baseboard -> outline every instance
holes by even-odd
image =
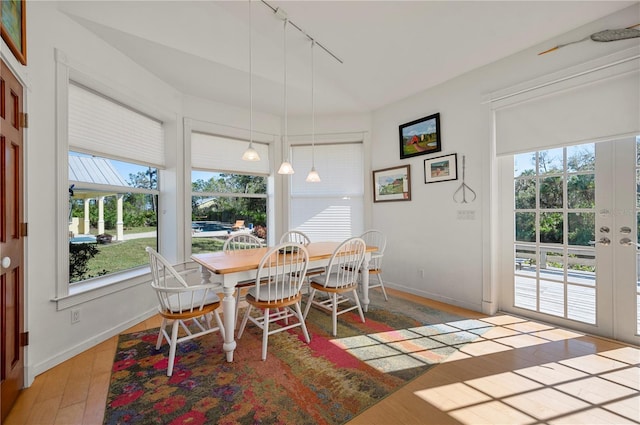
[[[458,300],[415,288],[397,284],[391,282],[385,281],[385,287],[394,289],[437,301],[469,310],[478,312],[482,312],[482,304],[477,304],[462,302]]]
[[[115,336],[149,318],[157,314],[157,309],[155,307],[138,315],[131,319],[92,337],[66,350],[55,355],[36,365],[25,365],[25,387],[30,387],[36,376],[81,353]]]

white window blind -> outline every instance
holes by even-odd
[[[71,83],[69,87],[69,149],[85,152],[100,154],[110,157],[152,165],[161,166],[165,165],[164,152],[164,131],[161,122],[126,107],[117,102],[78,85]]]
[[[341,241],[350,237],[360,235],[363,231],[363,196],[364,192],[363,147],[361,143],[315,145],[315,166],[322,180],[318,183],[309,183],[305,181],[312,164],[311,156],[312,152],[311,146],[293,146],[291,159],[296,171],[291,177],[291,193],[290,228],[303,231],[313,240],[328,240]]]
[[[248,142],[219,136],[194,132],[191,135],[191,163],[193,168],[226,171],[240,172],[258,175],[269,175],[269,150],[267,144],[253,142],[253,146],[260,156],[260,161],[246,161],[242,160],[242,155],[248,146]]]
[[[509,96],[505,100],[492,102],[495,115],[496,154],[502,155],[534,151],[554,147],[595,141],[599,141],[636,134],[640,131],[640,83],[639,60],[635,59],[578,73],[574,76],[562,78],[556,82]]]

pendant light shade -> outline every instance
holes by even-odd
[[[278,174],[283,174],[285,175],[294,174],[295,172],[288,158],[288,128],[287,105],[287,67],[286,32],[288,21],[285,17],[284,21],[283,32],[283,45],[284,67],[284,78],[283,76],[284,85],[283,113],[284,119],[284,134],[282,139],[283,155],[284,160],[278,170]]]
[[[252,75],[252,19],[251,0],[249,0],[249,81],[250,103],[250,112],[249,135],[249,146],[242,155],[242,159],[246,161],[260,161],[260,157],[257,151],[253,148],[252,144],[253,122],[253,98]]]
[[[312,165],[311,169],[306,178],[306,182],[312,182],[310,183],[320,182],[321,180],[319,175],[315,168],[315,114],[314,91],[314,52],[315,40],[312,40],[311,45],[311,87],[312,125]]]
[[[315,168],[313,165],[312,167],[306,178],[306,182],[310,182],[313,183],[317,182],[321,182],[320,176],[319,175],[315,169]]]
[[[252,146],[251,140],[248,148],[247,148],[243,154],[242,159],[246,161],[260,161],[260,157],[258,153]]]
[[[283,161],[278,170],[278,174],[282,174],[286,175],[290,174],[294,174],[295,172],[291,164],[288,160],[284,160],[286,161]]]

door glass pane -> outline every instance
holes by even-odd
[[[536,310],[537,288],[536,279],[520,276],[515,276],[515,289],[514,293],[515,297],[514,302],[514,306],[531,310]]]
[[[540,247],[540,277],[546,279],[563,281],[564,279],[565,260],[563,250],[562,248],[548,247]]]
[[[555,209],[563,207],[563,181],[562,177],[549,177],[547,178],[542,178],[540,182],[540,209]]]
[[[557,148],[544,151],[540,151],[538,154],[538,166],[539,174],[543,175],[551,173],[562,173],[564,168],[563,163],[563,148]]]
[[[582,213],[567,213],[568,225],[568,244],[570,245],[591,246],[590,242],[595,240],[595,213],[587,212]]]
[[[514,254],[515,262],[514,267],[516,272],[522,274],[533,274],[535,277],[536,255],[536,251],[535,246],[521,245],[517,245],[515,251],[515,256]]]
[[[540,213],[540,243],[556,243],[560,244],[563,243],[563,214],[559,212]]]
[[[595,324],[596,292],[595,287],[589,287],[574,285],[567,285],[567,297],[572,301],[568,303],[567,317],[570,319],[576,320],[587,323]]]
[[[540,310],[541,312],[557,316],[564,316],[564,285],[560,282],[550,282],[542,280],[540,282]]]
[[[596,282],[596,259],[595,248],[587,247],[571,247],[567,250],[569,251],[567,281],[570,283],[577,283],[589,286],[595,286]]]
[[[572,175],[568,177],[567,188],[568,208],[595,208],[595,174],[578,174],[576,175]]]
[[[535,175],[536,165],[536,156],[535,152],[533,153],[528,153],[516,155],[514,157],[514,177],[530,176]]]
[[[535,229],[536,221],[536,213],[532,212],[516,212],[515,215],[515,230],[516,240],[522,242],[536,242],[536,233]]]
[[[516,179],[514,188],[515,198],[515,209],[536,209],[536,180],[529,178],[525,178],[523,179]]]
[[[567,147],[567,172],[590,171],[595,171],[595,144],[587,144]]]

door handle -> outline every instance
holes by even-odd
[[[590,244],[592,245],[599,244],[603,244],[601,245],[606,246],[610,245],[611,241],[610,239],[606,237],[603,237],[597,241],[590,241]]]
[[[624,246],[638,246],[638,244],[634,242],[630,239],[625,237],[625,238],[620,239],[619,243]]]
[[[3,268],[9,268],[11,264],[11,260],[10,257],[3,257],[2,260],[1,264]]]

